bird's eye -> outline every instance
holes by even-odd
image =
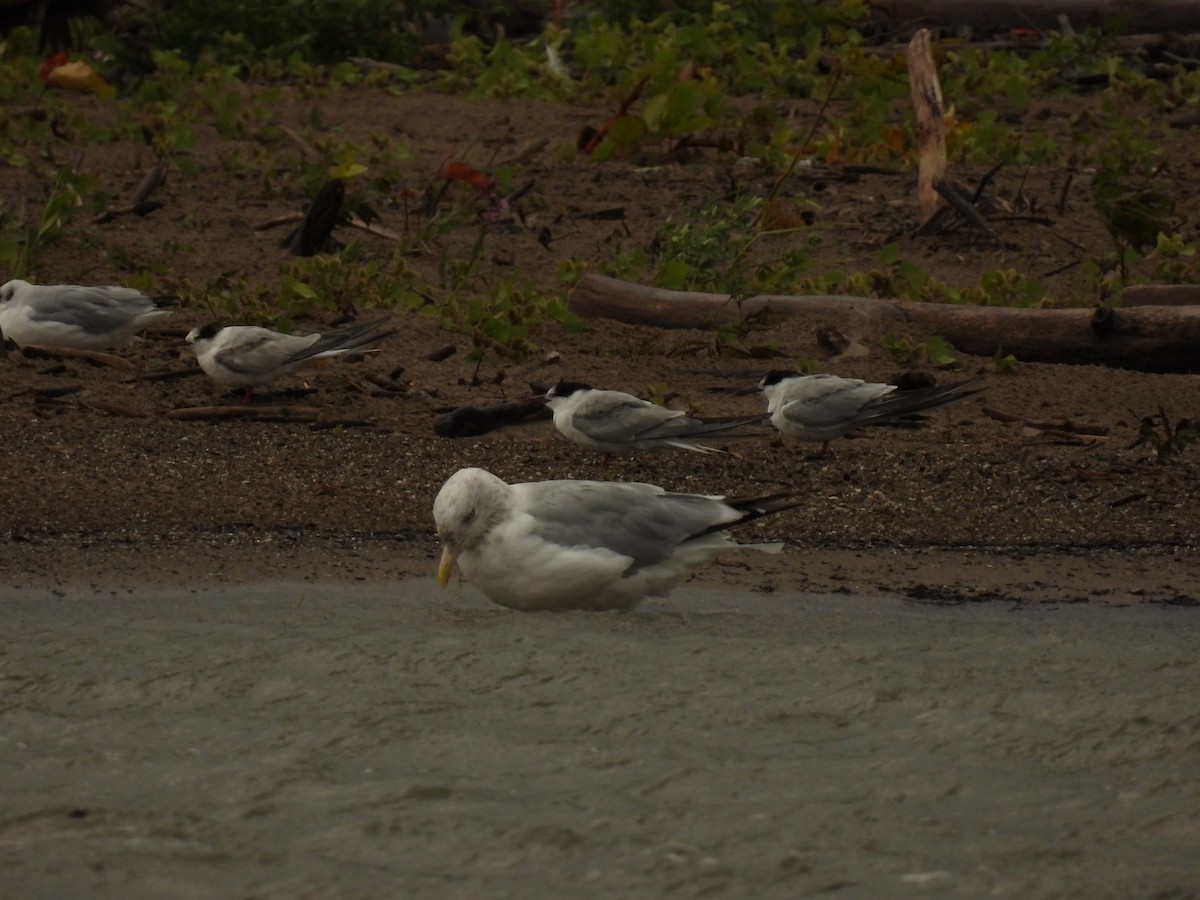
[[[475,519],[476,515],[476,510],[472,509],[464,518],[464,523],[470,523]]]

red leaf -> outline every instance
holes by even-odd
[[[37,76],[42,82],[47,82],[50,74],[53,70],[67,64],[69,61],[68,53],[60,51],[48,57],[42,62],[37,71]]]
[[[455,161],[446,163],[442,176],[448,179],[457,180],[474,186],[483,191],[492,191],[496,185],[495,180],[467,164]]]

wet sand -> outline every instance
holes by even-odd
[[[0,886],[12,897],[458,897],[698,895],[788,897],[830,892],[839,896],[1186,897],[1200,894],[1200,740],[1194,608],[994,603],[941,606],[905,602],[893,596],[744,593],[690,586],[628,614],[520,614],[492,607],[466,586],[439,593],[427,578],[393,583],[273,583],[123,590],[12,588],[3,591],[3,713],[0,717]]]

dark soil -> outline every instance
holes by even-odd
[[[670,393],[672,404],[711,416],[759,411],[762,398],[737,392],[780,363],[717,352],[712,334],[593,322],[583,334],[548,325],[535,335],[539,349],[527,363],[477,367],[465,358],[470,340],[417,313],[400,313],[397,333],[361,361],[316,368],[255,402],[311,408],[322,422],[176,421],[168,410],[238,403],[200,376],[151,381],[109,366],[12,350],[0,362],[0,425],[7,467],[0,499],[0,562],[15,585],[89,581],[114,587],[181,581],[297,577],[375,579],[430,570],[437,548],[429,510],[439,485],[460,466],[482,465],[510,481],[564,477],[645,480],[677,490],[732,494],[794,488],[806,499],[800,508],[745,530],[741,538],[785,539],[789,549],[779,557],[729,560],[705,574],[735,586],[902,593],[921,603],[974,599],[1194,603],[1200,595],[1196,448],[1161,459],[1149,445],[1135,447],[1140,419],[1163,407],[1172,421],[1200,414],[1200,379],[1087,366],[1024,364],[1002,374],[989,359],[962,356],[944,379],[980,374],[984,392],[930,414],[919,428],[875,428],[837,443],[827,459],[773,434],[737,443],[728,457],[680,453],[605,459],[568,443],[544,422],[461,440],[437,437],[432,424],[443,409],[521,397],[564,376],[637,393]],[[452,155],[484,169],[547,139],[521,170],[536,182],[514,221],[489,234],[485,263],[498,279],[515,270],[544,290],[563,290],[554,272],[567,259],[595,260],[648,242],[664,221],[742,191],[766,194],[775,180],[716,150],[601,164],[564,160],[581,126],[607,113],[528,102],[479,103],[438,95],[358,90],[312,100],[295,91],[277,110],[278,120],[317,140],[311,121],[356,141],[384,131],[411,149],[413,183],[430,183]],[[118,283],[139,267],[164,264],[163,284],[200,284],[226,271],[267,283],[279,277],[281,230],[255,231],[254,225],[304,207],[304,196],[280,199],[222,161],[238,147],[206,131],[194,153],[197,175],[173,174],[156,196],[166,205],[146,218],[126,216],[104,225],[80,224],[38,260],[36,282]],[[875,267],[879,247],[898,236],[907,257],[941,280],[969,286],[987,269],[1006,267],[1037,275],[1110,250],[1111,242],[1077,177],[1054,224],[1003,223],[1004,249],[967,232],[913,239],[912,174],[858,173],[815,165],[788,184],[821,204],[812,227],[824,234],[821,265],[843,269]],[[819,322],[798,317],[753,338],[778,345],[785,362],[808,358],[839,374],[888,381],[901,368],[875,340],[866,356],[833,358],[815,338]],[[193,360],[178,338],[212,313],[189,307],[125,354],[141,372],[187,368]],[[115,144],[83,149],[80,165],[116,194],[128,193],[142,176],[135,147]],[[1065,172],[1002,173],[998,183],[1052,207],[1064,193]],[[1185,135],[1171,150],[1174,185],[1185,204],[1197,195],[1197,138]],[[1100,427],[1101,436],[1032,428],[995,419],[984,409]],[[1,191],[6,202],[38,203],[45,185],[11,170]],[[342,228],[336,235],[382,257],[395,249],[386,239]],[[423,247],[410,260],[431,284],[443,248]],[[1064,111],[1033,111],[1029,127],[1064,128]],[[1048,279],[1059,303],[1080,302],[1065,274]],[[451,253],[469,253],[476,227],[445,238]],[[384,396],[366,375],[392,375],[406,390]],[[404,228],[399,210],[380,210],[385,228]],[[330,318],[297,322],[303,332],[330,327]],[[426,358],[449,343],[459,351],[437,363]],[[75,102],[101,117],[102,102],[81,96]],[[619,221],[588,214],[621,209]],[[50,150],[65,159],[79,147]]]

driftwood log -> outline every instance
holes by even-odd
[[[434,430],[437,435],[450,438],[457,438],[480,435],[501,428],[550,418],[552,414],[549,408],[545,406],[545,396],[536,395],[529,397],[485,407],[467,406],[459,407],[440,416],[434,423]]]
[[[777,315],[809,315],[831,320],[844,332],[871,335],[907,330],[940,335],[962,353],[989,357],[999,350],[1022,361],[1106,365],[1156,372],[1190,372],[1200,370],[1200,306],[1145,306],[1112,310],[1104,308],[1039,309],[941,304],[847,296],[756,296],[734,303],[728,295],[658,289],[589,273],[578,282],[568,301],[576,315],[658,327],[704,329],[766,310]]]

